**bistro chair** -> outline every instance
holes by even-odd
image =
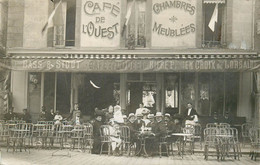
[[[238,157],[242,157],[241,146],[240,142],[239,141],[239,136],[238,129],[236,128],[231,128],[233,131],[233,138],[235,139],[233,139],[236,146],[236,153],[237,151],[238,159],[240,158]]]
[[[8,138],[10,134],[9,135],[9,131],[8,124],[0,123],[0,140],[6,142],[4,141],[8,142],[8,139],[10,138]]]
[[[159,139],[159,155],[161,159],[162,154],[167,154],[165,155],[169,156],[169,147],[170,145],[167,139],[168,137],[168,135],[163,135],[165,136],[161,136]],[[166,150],[167,151],[162,151],[162,146],[165,146]]]
[[[19,148],[21,153],[23,147],[26,152],[26,149],[24,145],[23,146],[25,138],[25,133],[27,130],[26,124],[22,123],[15,125],[15,128],[11,128],[10,131],[10,137],[7,139],[9,139],[7,149],[7,153],[11,144],[13,148],[13,152],[17,150]]]
[[[48,137],[50,140],[50,147],[52,148],[55,142],[56,142],[60,145],[60,149],[64,148],[63,147],[63,132],[62,130],[63,126],[60,122],[60,124],[57,124],[53,125],[52,131],[49,132]]]
[[[219,139],[219,143],[221,151],[221,160],[225,160],[225,157],[233,155],[235,160],[237,157],[239,160],[239,156],[238,153],[236,149],[237,148],[237,144],[235,143],[234,134],[234,130],[231,128],[220,128],[218,129],[217,138]],[[233,149],[233,153],[231,155],[231,149]]]
[[[195,145],[196,139],[198,139],[200,143],[200,148],[202,151],[202,129],[201,124],[197,123],[193,124],[195,125],[188,125],[190,124],[186,125],[186,127],[190,127],[194,128],[194,133],[193,137],[194,141],[194,147],[195,149]]]
[[[107,152],[109,156],[111,153],[111,146],[112,142],[110,137],[110,133],[109,126],[107,125],[102,125],[100,128],[101,145],[100,155],[105,152],[106,154]],[[104,144],[107,144],[108,145],[108,149],[107,151],[103,151]]]
[[[204,159],[207,160],[208,160],[208,156],[217,156],[217,158],[218,160],[220,156],[219,141],[217,137],[216,138],[217,132],[217,128],[215,127],[209,127],[204,129]],[[210,148],[214,149],[215,151],[216,149],[216,153],[212,152],[212,154],[210,154]]]
[[[89,153],[91,153],[93,146],[93,141],[94,143],[93,136],[93,128],[92,124],[88,123],[84,123],[84,148],[86,147],[89,151]]]
[[[32,140],[33,132],[33,124],[31,123],[25,123],[25,127],[24,138],[24,144],[23,145],[27,148],[29,149],[32,145],[33,144]],[[29,142],[27,144],[29,145],[26,145],[26,140]],[[30,153],[30,150],[29,151]]]
[[[243,147],[244,146],[249,143],[250,143],[250,136],[249,131],[251,127],[252,129],[252,124],[250,123],[246,123],[242,124],[241,128],[242,142]]]
[[[256,161],[256,159],[258,155],[260,152],[260,128],[250,128],[249,133],[250,138],[251,142],[251,159]]]
[[[122,147],[121,151],[124,152],[124,150],[127,151],[127,156],[131,155],[130,154],[131,149],[131,145],[130,136],[131,138],[130,134],[130,130],[128,126],[121,126],[120,129],[120,139],[122,140],[122,144],[121,147]]]
[[[76,142],[77,144],[77,149],[80,151],[84,150],[84,133],[85,129],[83,125],[75,125],[72,131],[71,138],[72,142],[71,147],[73,150],[75,147]]]
[[[183,133],[190,134],[192,134],[192,136],[183,137],[186,139],[184,139],[185,141],[185,146],[186,146],[188,142],[189,144],[189,150],[191,153],[192,155],[194,152],[194,140],[195,130],[193,126],[191,127],[187,127],[183,128]]]

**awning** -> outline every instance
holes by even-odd
[[[165,57],[141,57],[132,55],[128,56],[114,55],[113,58],[106,58],[106,55],[80,56],[75,57],[75,55],[71,56],[59,57],[30,57],[26,58],[26,56],[1,59],[0,67],[18,71],[41,72],[82,72],[105,73],[116,73],[139,72],[222,72],[227,71],[231,72],[252,71],[260,71],[260,58],[258,54],[252,55],[227,55],[180,55]]]
[[[225,0],[205,0],[202,2],[207,3],[220,3],[224,4],[225,2]]]

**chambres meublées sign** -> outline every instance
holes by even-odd
[[[161,0],[153,0],[152,9],[152,46],[157,47],[195,47],[196,23],[196,0],[167,0],[169,1]]]

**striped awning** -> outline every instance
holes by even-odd
[[[211,3],[220,3],[224,4],[225,2],[225,0],[204,0],[204,3],[208,3],[206,4]]]

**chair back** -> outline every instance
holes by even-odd
[[[213,128],[211,127],[216,128],[217,126],[217,124],[215,123],[207,123],[206,126],[206,128]]]
[[[230,128],[230,124],[226,123],[220,123],[218,126],[218,128]]]
[[[260,128],[253,128],[255,127],[251,128],[250,127],[249,134],[251,142],[252,143],[255,145],[260,145]]]
[[[84,138],[84,134],[85,128],[83,125],[75,125],[72,131],[72,138]]]
[[[252,128],[252,124],[250,123],[244,123],[244,125],[243,123],[241,127],[242,131],[241,129],[242,137],[249,137],[250,136],[249,133],[250,128]]]
[[[108,125],[102,125],[100,128],[100,132],[101,142],[110,142],[110,130]]]
[[[85,139],[89,140],[92,139],[93,139],[93,128],[92,124],[88,123],[84,123],[84,133]]]
[[[120,126],[120,132],[119,130],[120,134],[120,140],[121,138],[123,142],[126,143],[130,143],[130,128],[127,126]]]

